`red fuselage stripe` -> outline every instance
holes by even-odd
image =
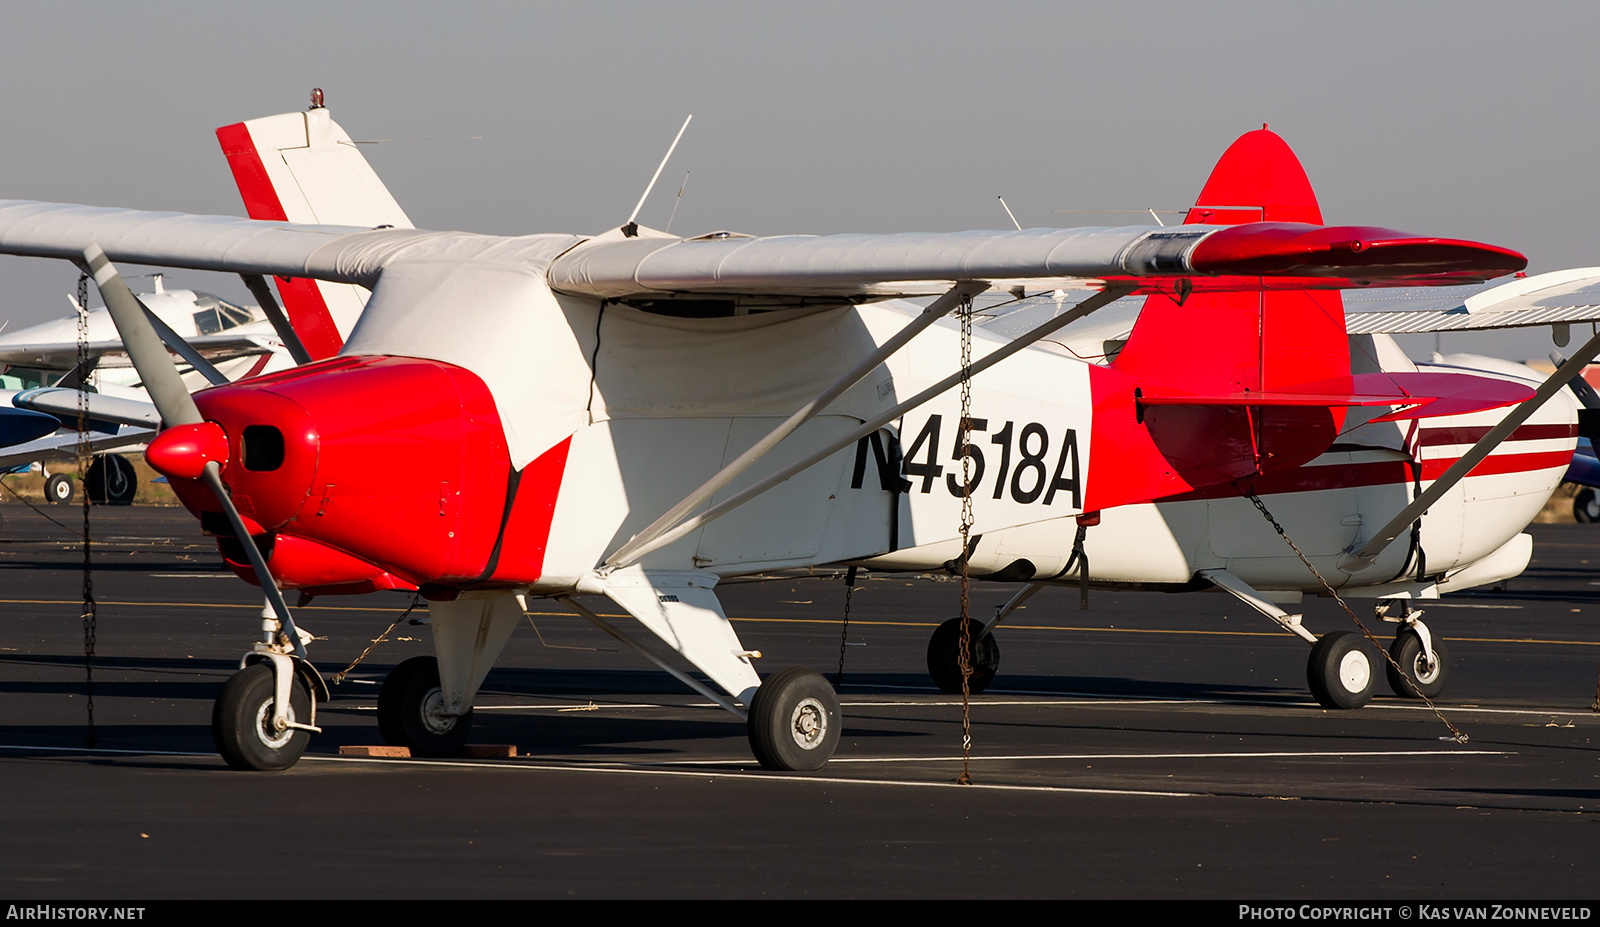
[[[1491,431],[1493,426],[1469,427],[1431,427],[1421,429],[1421,441],[1424,446],[1436,446],[1458,444],[1474,444]],[[1576,437],[1579,433],[1577,424],[1538,424],[1520,426],[1506,439],[1512,441],[1569,438]]]

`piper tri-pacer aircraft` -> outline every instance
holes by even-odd
[[[456,752],[466,742],[474,694],[533,595],[555,597],[747,722],[751,747],[762,765],[777,769],[817,769],[833,754],[841,729],[837,698],[822,675],[799,667],[763,677],[724,615],[713,589],[721,578],[822,564],[939,571],[963,557],[991,579],[1214,584],[1272,606],[1251,585],[1270,590],[1318,588],[1283,549],[1261,550],[1241,495],[1255,492],[1334,584],[1368,589],[1439,588],[1476,568],[1488,577],[1518,555],[1519,513],[1542,494],[1531,489],[1508,505],[1436,470],[1414,437],[1457,419],[1537,397],[1527,384],[1462,372],[1422,371],[1384,355],[1351,359],[1336,289],[1481,281],[1523,268],[1518,252],[1368,226],[1323,227],[1300,165],[1272,133],[1250,133],[1226,155],[1187,225],[1013,232],[754,237],[724,232],[677,239],[631,220],[600,235],[511,236],[253,220],[0,200],[0,252],[76,261],[94,276],[165,427],[146,453],[244,577],[261,582],[273,615],[214,708],[213,730],[221,753],[236,768],[277,769],[294,764],[314,731],[325,690],[280,590],[313,594],[416,588],[428,599],[437,656],[402,663],[385,680],[379,699],[380,728],[424,756]],[[264,276],[370,288],[372,296],[336,356],[294,370],[189,394],[112,261],[237,272],[265,293]],[[259,148],[255,122],[219,130],[242,187],[270,184],[291,152],[305,163],[338,145],[319,104],[299,115],[298,137]],[[969,339],[948,322],[988,289],[1094,292],[1073,307],[1010,340],[978,330]],[[1088,363],[1044,340],[1124,295],[1149,298],[1128,341],[1111,364]],[[1346,632],[1324,635],[1312,652],[1312,679],[1348,702],[1370,691],[1371,663]],[[581,602],[602,595],[724,693],[696,680]],[[1412,436],[1401,448],[1349,449],[1351,409],[1367,428]],[[1423,487],[1460,497],[1418,534],[1415,507],[1436,504]],[[1173,498],[1209,521],[1180,531],[1163,524]],[[1573,445],[1570,409],[1545,412],[1558,434],[1534,440]],[[961,549],[963,495],[971,504],[970,537]],[[1423,668],[1438,654],[1423,636]]]

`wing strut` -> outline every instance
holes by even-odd
[[[1369,566],[1387,546],[1483,460],[1546,401],[1582,372],[1583,368],[1600,353],[1600,332],[1598,332],[1540,385],[1533,396],[1516,407],[1410,504],[1403,509],[1358,549],[1346,552],[1339,562],[1340,570],[1354,572]]]
[[[263,276],[256,274],[241,274],[240,277],[257,301],[271,323],[275,331],[297,365],[304,365],[311,362],[311,358],[290,321],[273,296]]]
[[[761,480],[701,513],[690,516],[646,543],[626,545],[603,564],[599,571],[605,573],[631,564],[652,551],[676,541],[705,524],[720,517],[873,432],[912,409],[943,393],[960,382],[964,372],[958,371],[940,381],[803,459]],[[1133,292],[1134,286],[1108,287],[1065,312],[1008,343],[970,366],[967,375],[974,376],[1071,323]],[[632,547],[624,560],[622,553]]]
[[[608,570],[636,561],[645,549],[656,549],[650,543],[670,529],[774,448],[779,443],[873,371],[917,335],[964,302],[988,288],[985,282],[963,282],[957,284],[931,304],[916,319],[794,413],[785,421],[654,522],[628,541],[603,563],[601,569]]]

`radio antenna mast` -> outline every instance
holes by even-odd
[[[669,159],[686,130],[692,118],[692,113],[686,119],[670,146],[666,154],[656,169],[643,194],[630,215],[628,220],[621,228],[623,235],[630,238],[637,236],[638,227],[635,220]]]

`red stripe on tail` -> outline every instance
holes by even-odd
[[[242,122],[216,129],[217,137],[229,164],[249,217],[256,220],[287,221],[287,216],[247,126]],[[278,277],[277,284],[286,314],[312,360],[319,360],[336,355],[342,347],[343,341],[315,281],[307,279],[289,279]]]

